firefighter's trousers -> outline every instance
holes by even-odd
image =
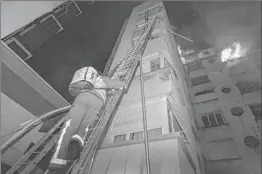
[[[88,131],[89,127],[97,120],[97,114],[99,113],[103,106],[103,101],[98,97],[92,93],[88,92],[83,92],[85,93],[80,93],[76,98],[74,103],[71,109],[68,114],[68,120],[64,125],[62,129],[61,134],[58,140],[53,156],[51,160],[50,165],[56,168],[55,166],[60,167],[66,165],[67,161],[67,157],[69,145],[72,138],[73,137],[82,138],[80,139],[84,140],[85,136]]]

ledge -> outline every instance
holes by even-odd
[[[144,140],[128,140],[126,141],[115,143],[100,145],[102,146],[98,149],[105,149],[118,147],[127,146],[131,145],[144,143]],[[149,142],[163,141],[166,140],[172,139],[176,139],[182,136],[180,133],[181,132],[173,132],[175,133],[166,134],[158,137],[150,138],[149,137]]]

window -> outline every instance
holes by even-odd
[[[259,104],[253,104],[249,106],[252,112],[255,117],[256,121],[259,120],[261,120],[262,119],[261,112],[261,103]]]
[[[193,85],[198,85],[203,84],[209,82],[210,82],[210,81],[207,75],[203,75],[205,76],[201,76],[196,78],[191,79],[192,86]]]
[[[160,58],[156,58],[158,59],[154,59],[150,61],[150,70],[153,71],[159,69],[160,69]]]
[[[15,52],[21,59],[25,61],[30,58],[32,57],[32,55],[24,46],[24,45],[15,38],[10,38],[12,39],[8,40],[5,42],[9,48]]]
[[[197,61],[187,64],[187,67],[189,72],[203,68],[203,65],[201,60]]]
[[[206,90],[199,92],[195,93],[195,96],[198,96],[211,93],[214,93],[214,90]]]
[[[129,140],[139,140],[143,139],[143,131],[138,131],[140,132],[135,132],[130,134],[130,136]]]
[[[244,139],[244,143],[247,147],[252,148],[257,148],[260,144],[260,142],[256,137],[252,136],[246,136]]]
[[[140,28],[142,29],[135,30],[133,33],[133,38],[137,38],[137,39],[143,34],[146,29],[147,28]]]
[[[143,28],[143,29],[147,29],[145,28],[148,27],[150,24],[152,20],[151,18],[148,22],[144,21],[141,23],[141,22],[136,24],[136,30],[139,30]]]
[[[148,130],[148,138],[152,138],[161,136],[162,134],[162,128],[158,128],[154,129]]]
[[[183,131],[182,128],[179,123],[176,117],[173,113],[169,105],[168,106],[168,111],[169,125],[170,129],[168,130],[171,132],[178,132]]]
[[[244,94],[253,92],[257,91],[261,89],[261,86],[259,82],[251,81],[241,81],[243,82],[239,82],[236,84],[241,93]]]
[[[217,141],[207,142],[205,151],[206,150],[208,152],[209,160],[215,160],[232,159],[237,159],[240,157],[238,153],[237,149],[233,140],[231,139],[222,139]]]
[[[156,39],[160,37],[160,33],[158,31],[158,33],[151,35],[150,40],[152,40]]]
[[[126,134],[121,134],[123,135],[118,135],[114,137],[114,142],[119,142],[127,140],[126,139]]]
[[[231,92],[231,88],[229,87],[222,87],[221,92],[222,92],[227,94]]]
[[[162,6],[157,6],[153,8],[145,11],[145,12],[139,14],[139,19],[143,18],[147,15],[148,16],[152,16],[161,12],[162,10]]]
[[[204,115],[203,114],[202,119],[204,126],[204,128],[214,127],[221,126],[226,124],[225,120],[224,120],[222,112],[213,112],[215,113],[210,113],[206,115]]]

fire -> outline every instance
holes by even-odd
[[[243,54],[242,48],[239,42],[234,42],[232,45],[225,49],[221,52],[221,61],[224,62],[232,59],[236,59],[240,57],[242,57],[242,52]]]
[[[182,54],[183,54],[183,51],[182,51],[180,46],[178,44],[178,51],[180,55],[182,62],[183,63],[184,63],[185,65],[186,61]]]

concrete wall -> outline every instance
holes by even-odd
[[[195,173],[190,163],[188,158],[187,157],[180,144],[179,144],[177,148],[178,148],[179,161],[180,173],[183,174],[195,174]]]
[[[137,102],[132,104],[121,106],[120,106],[115,116],[109,133],[104,143],[113,143],[114,136],[124,134],[128,135],[127,136],[127,141],[131,133],[136,132],[143,131],[143,119],[142,115],[141,102]],[[148,130],[159,128],[163,129],[162,130],[162,134],[168,134],[167,113],[167,106],[165,97],[159,98],[161,97],[154,97],[156,98],[147,99],[146,102],[147,116]]]
[[[33,20],[50,11],[54,8],[61,4],[64,1],[1,1],[1,38],[2,38],[10,34],[16,30],[33,21]]]
[[[185,76],[181,60],[177,51],[177,47],[173,36],[164,30],[170,30],[171,27],[165,10],[159,13],[162,17],[154,29],[153,33],[159,32],[160,37],[149,41],[144,53],[143,59],[144,82],[146,102],[146,110],[148,122],[148,129],[162,128],[162,135],[157,135],[157,137],[166,136],[173,134],[169,130],[169,125],[173,126],[169,121],[167,110],[167,99],[171,106],[173,114],[178,120],[187,138],[189,153],[198,173],[199,174],[197,154],[202,155],[201,149],[199,144],[193,136],[192,129],[195,125],[193,117],[186,84],[184,80]],[[130,133],[142,131],[142,122],[141,101],[139,72],[138,70],[128,92],[124,97],[121,103],[107,134],[102,146],[103,149],[99,150],[96,161],[94,165],[93,173],[106,173],[105,169],[99,170],[105,166],[115,164],[115,169],[107,173],[123,173],[124,162],[125,154],[134,153],[131,149],[130,152],[126,152],[122,146],[128,145],[130,149],[138,145],[129,145],[134,141],[129,139]],[[138,15],[144,7],[148,6],[153,7],[163,4],[159,2],[147,2],[135,8],[131,15],[112,64],[111,69],[115,67],[128,53],[131,49],[137,24],[142,21],[137,20]],[[170,161],[168,163],[164,163],[159,160],[153,166],[156,168],[151,172],[161,173],[164,169],[163,173],[180,173],[179,166],[175,171],[172,168],[178,164],[183,171],[182,173],[193,172],[190,168],[190,165],[185,156],[175,144],[169,151],[171,155],[167,155]],[[150,60],[157,57],[161,58],[160,69],[155,71],[150,72]],[[117,142],[113,142],[115,135],[125,134],[126,141]],[[162,153],[166,153],[165,149],[169,146],[169,142],[174,140],[161,141]],[[118,158],[109,158],[114,152],[119,153]],[[150,146],[150,153],[155,154],[158,150]],[[139,169],[139,165],[135,165],[133,170],[138,174]],[[181,157],[178,160],[174,153],[179,153]],[[114,150],[104,149],[109,147]],[[137,158],[135,163],[140,162]],[[169,64],[165,62],[167,60]],[[161,156],[164,154],[159,155],[156,156]]]
[[[254,116],[249,107],[250,104],[261,103],[261,91],[259,90],[242,95],[236,84],[238,81],[257,81],[261,84],[261,69],[257,66],[259,63],[258,59],[261,58],[261,54],[253,54],[253,55],[222,63],[218,57],[215,57],[215,62],[209,62],[208,59],[202,59],[203,68],[188,73],[189,79],[195,76],[199,76],[202,74],[207,74],[210,80],[208,83],[192,86],[189,90],[193,99],[195,99],[194,109],[197,122],[202,129],[199,131],[203,152],[208,160],[207,173],[241,173],[256,174],[261,172],[260,159],[261,161],[261,145],[254,149],[247,147],[244,143],[244,138],[247,136],[255,136],[261,143],[261,129],[260,122],[256,122]],[[202,114],[203,115],[214,112],[217,111],[221,111],[227,124],[220,126],[208,128],[203,128]],[[203,102],[197,102],[194,94],[207,89],[213,89],[216,100],[210,100],[210,97],[203,97]],[[241,107],[244,113],[240,116],[234,116],[231,112],[232,107]],[[221,91],[223,87],[228,87],[232,90],[228,93],[224,93]]]
[[[126,146],[116,147],[104,149],[100,149],[97,153],[94,164],[92,170],[91,174],[124,174],[122,173],[129,174],[135,174],[133,173],[146,174],[144,148],[144,143],[141,144],[137,144]],[[180,174],[179,158],[178,153],[178,145],[176,139],[169,139],[167,140],[157,141],[153,141],[149,143],[150,152],[150,156],[151,174],[168,174],[173,173]]]
[[[33,114],[29,112],[20,105],[11,99],[7,96],[5,94],[1,93],[1,144],[2,144],[9,139],[18,132],[14,132],[26,125],[21,125],[21,124],[31,120],[32,121],[36,119],[36,118]],[[41,125],[38,126],[38,127],[29,133],[11,148],[6,152],[2,155],[2,162],[12,166],[15,162],[15,161],[21,157],[28,147],[31,142],[35,143],[44,135],[43,133],[39,133],[38,131]]]

